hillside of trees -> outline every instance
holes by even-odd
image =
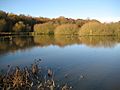
[[[62,16],[57,18],[49,19],[51,18],[38,17],[26,16],[22,14],[18,15],[11,13],[7,13],[3,11],[0,11],[0,34],[2,35],[6,34],[4,35],[11,34],[9,35],[16,34],[28,34],[32,33],[34,35],[41,35],[45,34],[50,35],[64,35],[62,34],[76,35],[76,34],[80,36],[93,35],[120,35],[120,22],[110,23],[102,23],[96,20],[92,20],[88,19],[87,20],[79,19],[66,18]]]
[[[40,23],[41,24],[49,21],[51,19],[40,17],[36,17],[26,16],[22,14],[18,15],[11,13],[7,13],[3,11],[0,11],[0,33],[7,32],[5,33],[12,32],[14,33],[18,32],[16,33],[21,32],[33,32],[33,28],[35,24]]]

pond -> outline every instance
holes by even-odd
[[[51,36],[43,35],[39,36],[12,36],[0,37],[0,69],[5,69],[7,65],[18,66],[24,66],[29,65],[33,63],[35,59],[42,59],[41,67],[51,67],[55,74],[55,78],[59,80],[62,83],[67,83],[73,87],[73,90],[120,90],[120,39],[119,37],[107,36],[89,36],[84,37],[72,36]],[[67,78],[64,77],[67,75]]]

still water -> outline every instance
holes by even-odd
[[[120,38],[118,37],[112,37],[108,36],[104,37],[95,36],[87,37],[67,36],[18,36],[14,36],[12,37],[0,37],[0,69],[4,69],[7,65],[18,66],[24,66],[29,65],[33,63],[35,59],[37,59],[41,58],[42,60],[41,67],[48,67],[52,68],[55,74],[55,78],[60,82],[63,83],[67,83],[73,87],[73,90],[120,90]],[[65,78],[65,75],[67,75],[67,78]],[[83,78],[80,77],[83,76]]]

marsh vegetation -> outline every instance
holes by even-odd
[[[40,67],[41,59],[37,59],[39,60],[35,60],[33,64],[30,66],[23,67],[21,68],[18,66],[14,67],[10,65],[8,65],[8,69],[6,71],[2,70],[4,73],[0,73],[0,89],[3,90],[69,90],[73,88],[66,83],[62,85],[60,85],[58,81],[56,84],[56,81],[54,79],[55,76],[53,71],[49,68],[44,69]]]

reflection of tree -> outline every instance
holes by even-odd
[[[39,36],[34,36],[34,40],[35,44],[39,45],[40,46],[47,46],[55,44],[54,43],[54,36],[52,35],[41,35]]]
[[[20,36],[22,37],[16,36],[18,37],[14,37],[12,41],[13,41],[14,45],[19,48],[23,48],[33,46],[34,45],[33,38],[32,36]]]
[[[68,45],[79,44],[80,43],[78,37],[75,35],[76,36],[72,35],[73,36],[69,35],[55,35],[55,44],[61,47],[67,46]]]
[[[20,50],[24,50],[29,48],[33,46],[33,44],[34,46],[33,37],[29,37],[31,36],[27,37],[23,36],[25,37],[21,36],[23,37],[18,36],[14,36],[16,37],[8,36],[10,37],[4,37],[0,38],[0,53],[2,54],[6,52],[10,52],[8,51],[13,52],[20,49]]]
[[[51,36],[47,35],[42,35],[38,36],[17,36],[11,37],[13,36],[5,37],[0,37],[0,55],[5,53],[8,52],[14,52],[18,50],[23,50],[28,49],[32,47],[37,45],[38,46],[42,47],[52,45],[56,45],[60,47],[64,47],[69,45],[78,44],[84,44],[88,46],[97,47],[113,47],[118,43],[120,42],[120,38],[119,37],[111,36],[90,36],[80,37],[72,35],[49,35]]]
[[[86,36],[84,37],[79,37],[79,40],[84,44],[88,46],[97,47],[114,47],[116,43],[120,42],[117,40],[119,40],[118,37],[112,36]]]
[[[56,36],[50,35],[51,36],[47,35],[41,35],[39,36],[34,36],[34,40],[35,44],[39,45],[40,46],[46,46],[53,45],[57,45],[61,47],[68,45],[76,44],[79,43],[79,40],[77,36],[65,35],[54,35]]]
[[[6,38],[4,42],[4,40],[0,40],[0,51],[2,50],[6,50],[4,49],[8,48],[9,42]]]
[[[13,43],[14,42],[16,46],[21,47],[25,46],[26,42],[25,39],[24,39],[17,37],[13,39]]]
[[[116,43],[120,42],[120,39],[118,37],[112,36],[89,36],[79,37],[75,35],[56,35],[52,36],[46,35],[41,35],[39,36],[34,36],[34,43],[40,46],[46,46],[53,45],[57,45],[61,47],[63,47],[69,45],[78,44],[82,44],[80,43],[87,45],[87,46],[98,47],[112,47],[116,45]]]

